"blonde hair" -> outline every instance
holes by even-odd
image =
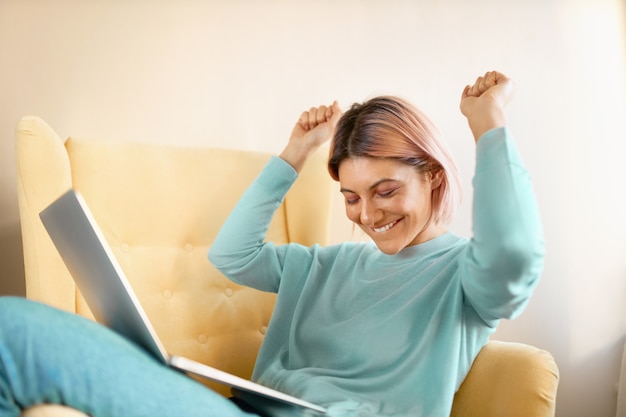
[[[448,223],[453,219],[461,198],[461,190],[459,177],[456,165],[433,123],[419,110],[407,101],[397,97],[387,96],[379,96],[360,104],[356,103],[344,113],[338,122],[331,144],[328,165],[329,173],[334,180],[339,181],[339,165],[346,159],[354,157],[362,157],[394,159],[415,167],[419,172],[442,171],[442,184],[432,192],[432,205],[433,209],[431,220],[435,223]]]

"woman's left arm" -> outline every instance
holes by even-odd
[[[511,80],[499,73],[491,72],[479,78],[474,85],[465,88],[461,102],[461,110],[466,117],[477,142],[473,206],[473,236],[464,261],[463,288],[468,301],[484,320],[496,320],[502,318],[512,318],[519,314],[526,305],[539,278],[543,267],[544,243],[540,217],[529,175],[523,165],[510,132],[506,127],[504,109],[513,96],[515,88]]]

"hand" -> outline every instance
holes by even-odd
[[[313,107],[309,110],[303,112],[293,128],[289,142],[281,154],[280,157],[290,164],[296,171],[300,171],[309,155],[330,138],[342,113],[336,100],[331,106],[325,106]]]
[[[474,135],[476,141],[487,131],[494,128],[505,126],[506,122],[504,110],[515,94],[515,86],[514,82],[503,74],[496,71],[491,71],[478,78],[473,85],[467,85],[463,91],[460,106],[461,111],[466,117]]]

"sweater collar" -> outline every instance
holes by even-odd
[[[385,262],[394,262],[413,261],[417,258],[423,258],[428,256],[431,254],[454,245],[462,239],[453,233],[448,231],[439,236],[425,242],[419,244],[406,247],[396,254],[388,255],[381,252],[376,248],[379,254],[379,260]],[[376,245],[372,242],[374,246]]]

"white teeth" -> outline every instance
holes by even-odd
[[[377,233],[385,232],[386,231],[393,227],[397,222],[397,220],[393,222],[379,228],[373,228],[373,230]]]

